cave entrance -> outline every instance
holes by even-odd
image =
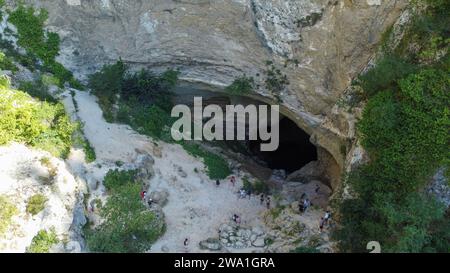
[[[291,120],[285,117],[281,117],[279,127],[280,140],[278,150],[267,152],[261,152],[260,149],[261,140],[248,141],[248,150],[261,161],[263,161],[268,168],[273,169],[280,169],[285,170],[288,174],[300,169],[311,161],[316,161],[318,157],[317,154],[317,147],[310,142],[310,136]]]
[[[262,180],[269,180],[274,170],[283,170],[288,174],[292,173],[301,169],[307,164],[313,161],[317,161],[321,154],[316,146],[310,142],[310,136],[293,121],[280,113],[279,127],[280,139],[279,146],[277,150],[269,152],[260,152],[262,140],[232,141],[213,141],[209,144],[221,147],[228,156],[241,155],[237,157],[242,166],[255,176]],[[191,107],[193,106],[193,96],[202,97],[204,107],[211,104],[220,105],[225,112],[225,105],[231,104],[234,105],[268,105],[261,101],[251,98],[239,96],[230,96],[227,94],[215,92],[205,85],[182,82],[175,89],[175,94],[174,103],[179,104],[185,104]]]

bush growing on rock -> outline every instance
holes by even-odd
[[[46,230],[40,230],[36,236],[32,239],[31,245],[27,248],[27,252],[30,253],[48,253],[52,246],[58,243],[60,241],[59,240],[53,228],[48,231]]]
[[[234,80],[232,84],[227,87],[226,87],[225,91],[233,95],[244,95],[253,92],[254,86],[253,88],[254,83],[254,79],[250,77],[248,77],[244,75],[244,76],[238,78]]]
[[[45,207],[45,205],[48,200],[44,195],[40,194],[35,194],[28,199],[26,208],[26,212],[29,213],[34,216],[35,215],[42,211]]]
[[[54,156],[65,158],[69,153],[72,142],[72,135],[75,129],[75,125],[71,123],[69,118],[66,114],[63,105],[59,103],[54,103],[37,101],[24,92],[10,89],[8,83],[0,84],[0,146],[13,141],[19,142],[51,152]]]
[[[12,217],[18,213],[17,209],[8,197],[4,195],[0,195],[0,236],[2,236],[7,230],[11,223],[12,219]]]
[[[148,71],[144,70],[134,73],[129,72],[123,61],[119,60],[114,64],[110,65],[106,65],[99,71],[90,76],[89,85],[95,94],[99,99],[99,103],[103,111],[105,119],[110,122],[117,121],[129,124],[135,129],[139,130],[153,137],[159,138],[162,126],[167,123],[172,104],[171,99],[172,95],[171,90],[176,84],[178,77],[178,72],[173,70],[168,70],[160,75],[155,75]],[[118,105],[118,110],[114,109],[113,105]],[[152,127],[151,123],[155,123],[154,127]]]
[[[100,214],[105,221],[94,230],[86,230],[85,234],[88,247],[91,251],[96,252],[131,253],[142,252],[148,250],[152,244],[164,231],[164,226],[163,219],[158,218],[155,214],[146,208],[138,196],[141,189],[141,185],[137,183],[132,183],[124,178],[118,185],[103,207]]]
[[[231,171],[227,162],[224,158],[211,152],[207,151],[201,147],[197,144],[194,144],[186,142],[182,142],[181,144],[186,151],[190,154],[196,157],[202,158],[203,161],[206,166],[207,170],[206,171],[210,179],[216,180],[217,179],[224,179],[230,175]]]
[[[105,187],[108,191],[114,191],[118,189],[122,186],[130,183],[134,183],[136,179],[137,174],[137,170],[131,170],[125,171],[116,169],[114,170],[110,170],[106,175],[103,183]]]

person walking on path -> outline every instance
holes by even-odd
[[[218,180],[216,180],[216,186],[219,187],[220,185],[220,181]]]
[[[263,205],[264,201],[264,194],[261,194],[260,197],[260,204]]]
[[[324,227],[324,218],[322,217],[320,221],[320,225],[319,226],[320,232],[322,232]]]
[[[184,247],[187,247],[189,243],[189,239],[187,238],[186,237],[183,243]]]

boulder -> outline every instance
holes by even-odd
[[[170,251],[170,250],[167,245],[163,245],[161,248],[161,251],[167,253]]]
[[[153,164],[154,166],[154,161],[153,157],[148,154],[141,154],[139,155],[138,155],[135,161],[135,168],[138,169],[138,177],[143,180],[147,180],[153,177],[154,173]]]
[[[265,241],[263,237],[260,237],[258,238],[254,241],[252,242],[252,246],[257,247],[264,247],[265,245]]]
[[[307,183],[312,180],[321,178],[323,172],[321,167],[318,161],[311,161],[299,170],[296,171],[287,176],[286,180],[289,181],[299,182],[303,183]]]
[[[155,191],[151,192],[148,196],[149,200],[151,199],[153,202],[161,206],[161,207],[167,204],[169,193],[167,190],[162,190],[158,191]]]
[[[202,249],[207,249],[215,251],[218,251],[222,249],[222,246],[220,240],[215,238],[209,238],[205,240],[204,240],[199,243],[199,247]]]

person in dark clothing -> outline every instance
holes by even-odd
[[[319,227],[321,233],[323,231],[324,223],[324,219],[322,216],[320,223],[320,226]]]
[[[270,204],[271,202],[270,197],[267,197],[266,202],[267,209],[270,209]]]
[[[189,240],[190,239],[186,238],[185,239],[183,243],[185,247],[188,246]]]
[[[261,194],[260,197],[260,204],[263,205],[264,201],[264,194]]]
[[[321,186],[317,185],[316,184],[315,193],[318,193],[320,189],[320,187]]]
[[[301,200],[298,205],[299,211],[301,213],[303,213],[305,209],[304,206],[304,200]]]
[[[216,180],[216,186],[219,187],[220,185],[220,181],[218,180]]]

